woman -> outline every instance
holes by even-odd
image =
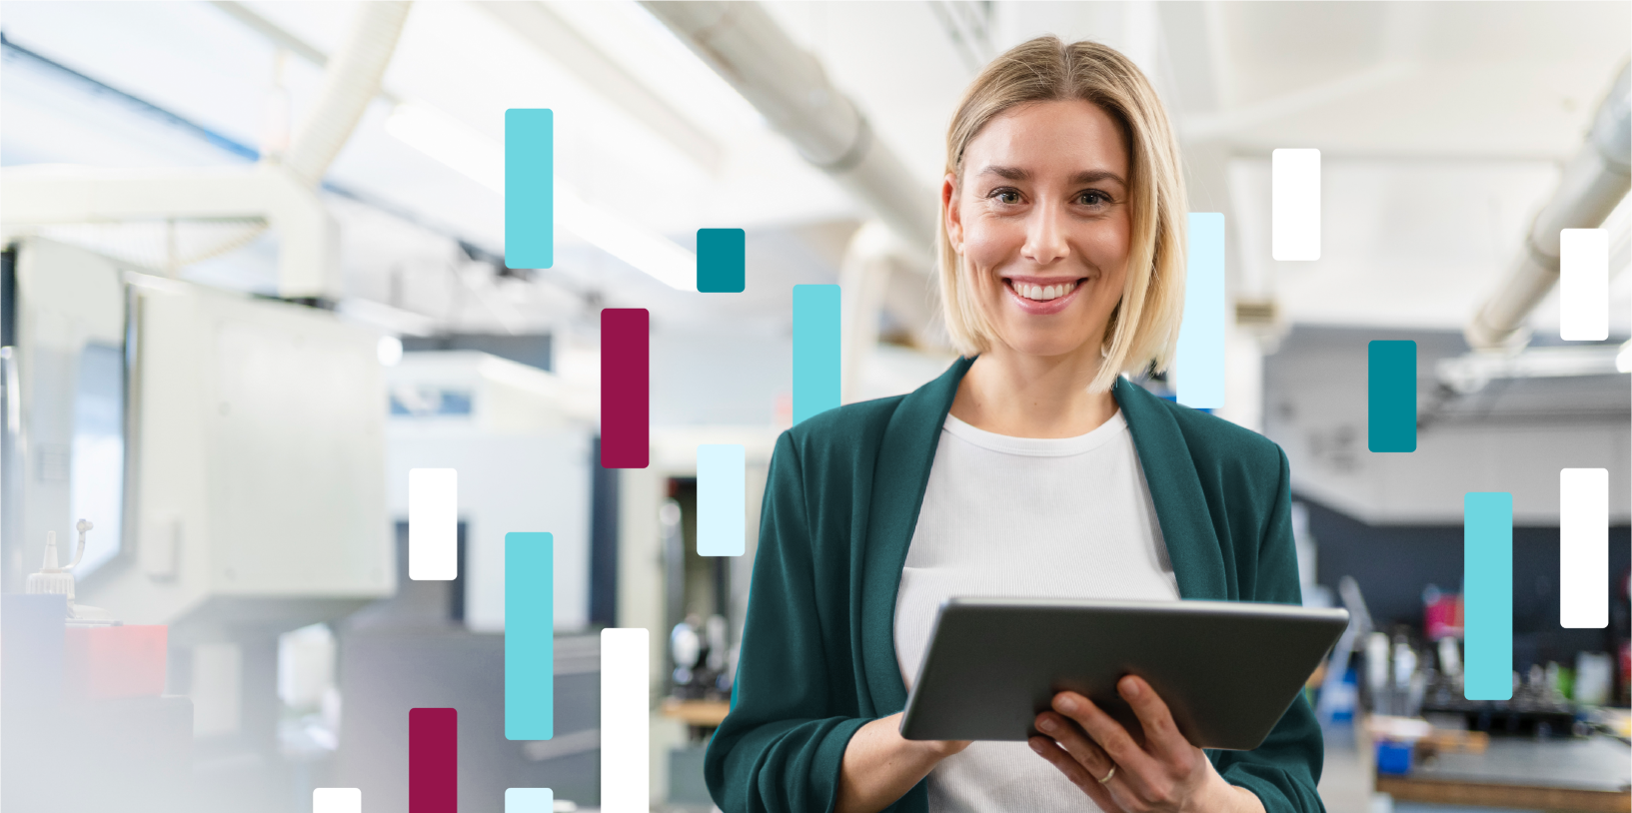
[[[940,278],[948,328],[963,357],[938,379],[908,395],[849,405],[808,419],[779,438],[769,476],[733,706],[708,749],[705,778],[724,811],[1129,811],[1322,811],[1315,787],[1322,759],[1321,735],[1305,702],[1297,700],[1257,751],[1205,753],[1186,741],[1149,685],[1130,675],[1117,688],[1138,714],[1143,732],[1129,732],[1078,693],[1062,692],[1035,723],[1045,735],[1026,743],[905,741],[899,718],[938,603],[952,595],[1299,601],[1286,458],[1272,442],[1220,419],[1158,399],[1119,374],[1167,364],[1175,344],[1183,296],[1185,197],[1176,145],[1157,97],[1135,65],[1109,47],[1045,37],[1022,44],[990,64],[965,94],[950,128],[942,202]]]

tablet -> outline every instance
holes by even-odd
[[[900,728],[905,739],[1021,741],[1038,734],[1033,724],[1037,713],[1049,708],[1054,693],[1068,689],[1082,693],[1119,721],[1137,738],[1143,738],[1136,716],[1115,691],[1116,682],[1129,673],[1145,679],[1169,706],[1179,730],[1197,747],[1246,751],[1257,747],[1274,727],[1347,624],[1348,611],[1259,603],[1204,601],[1102,601],[953,598],[941,605]]]

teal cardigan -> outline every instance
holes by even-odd
[[[705,777],[713,798],[725,813],[826,813],[836,806],[841,758],[852,735],[866,722],[904,710],[907,694],[894,649],[893,621],[897,591],[945,418],[971,359],[959,359],[942,376],[907,395],[847,405],[815,415],[779,436],[770,466],[731,710],[705,754]],[[1272,441],[1221,419],[1161,399],[1121,377],[1112,391],[1133,437],[1182,598],[1301,603],[1291,522],[1287,456]],[[1258,750],[1208,752],[1224,779],[1257,793],[1268,813],[1316,813],[1324,810],[1315,789],[1323,759],[1322,735],[1308,705],[1300,695]],[[928,813],[926,785],[922,781],[888,809],[902,813]]]

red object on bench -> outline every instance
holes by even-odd
[[[68,627],[65,631],[63,654],[64,697],[80,700],[93,700],[162,695],[166,684],[167,627],[160,625],[124,625],[103,627]]]

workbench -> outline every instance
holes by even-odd
[[[1391,794],[1398,801],[1553,811],[1581,811],[1593,813],[1632,813],[1632,747],[1617,739],[1601,735],[1580,739],[1492,738],[1485,753],[1439,753],[1402,776],[1377,775],[1375,790]]]

